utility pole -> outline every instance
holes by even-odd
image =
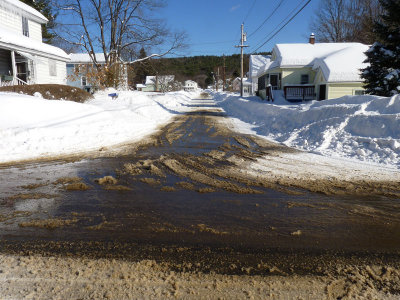
[[[223,91],[225,91],[226,77],[226,68],[225,59],[225,55],[223,55]]]
[[[216,81],[216,92],[218,92],[219,77],[219,67],[217,68]]]
[[[240,94],[242,98],[243,96],[243,48],[245,47],[249,47],[248,45],[244,45],[244,42],[246,42],[246,35],[244,32],[244,25],[242,22],[241,27],[241,44],[234,47],[239,48],[241,48],[241,90]]]

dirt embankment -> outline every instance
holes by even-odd
[[[121,260],[56,257],[0,255],[0,294],[3,299],[130,299],[138,298],[165,299],[240,299],[244,298],[253,299],[398,299],[400,288],[400,271],[391,267],[368,266],[364,267],[350,266],[337,268],[337,274],[327,273],[323,275],[313,276],[283,275],[278,268],[269,268],[278,275],[265,276],[225,275],[212,273],[188,272],[174,272],[167,263],[158,263],[152,260],[145,260],[138,262],[133,262]],[[186,265],[190,269],[190,264]]]

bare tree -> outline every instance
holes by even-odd
[[[134,51],[140,47],[144,47],[153,49],[160,48],[161,52],[147,56],[149,57],[138,59],[141,60],[161,56],[171,53],[184,46],[185,37],[185,33],[171,33],[162,20],[153,17],[154,11],[164,6],[164,0],[53,0],[59,11],[59,20],[61,21],[58,27],[58,32],[59,37],[68,42],[85,50],[90,56],[97,68],[103,67],[97,61],[94,53],[101,51],[104,55],[107,67],[115,63],[119,63],[124,53],[128,53]]]
[[[174,80],[176,76],[172,75],[157,75],[151,80],[156,87],[156,90],[164,93],[166,92],[173,91],[175,87],[176,89],[176,84]]]
[[[373,31],[373,24],[379,17],[381,11],[381,7],[378,0],[322,0],[319,9],[315,14],[310,24],[310,29],[316,33],[318,41],[325,42],[360,42],[370,44],[374,42],[375,38]]]

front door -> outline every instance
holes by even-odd
[[[320,85],[319,88],[319,96],[318,100],[325,100],[326,98],[326,85]]]
[[[270,83],[273,89],[273,90],[277,90],[278,88],[278,75],[276,74],[271,74],[270,77]]]
[[[20,62],[16,64],[17,68],[17,77],[25,82],[27,82],[27,66],[26,62]]]

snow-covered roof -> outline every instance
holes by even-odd
[[[244,77],[243,80],[243,85],[250,85],[252,84],[251,79]],[[239,83],[241,80],[241,78],[240,77],[236,77],[234,80],[235,83]]]
[[[359,70],[368,66],[364,62],[366,58],[365,52],[369,49],[369,46],[359,43],[319,43],[315,44],[305,43],[299,44],[276,44],[273,50],[273,56],[274,60],[267,63],[259,69],[258,76],[262,75],[268,71],[278,67],[283,68],[310,67],[316,70],[320,68],[327,82],[357,82],[361,81]]]
[[[48,22],[48,19],[42,14],[38,11],[32,7],[18,0],[1,0],[0,2],[0,6],[4,6],[9,7],[10,5],[15,7],[15,8],[32,16],[38,22],[43,24]]]
[[[247,79],[243,81],[243,85],[245,86],[252,85],[252,84],[251,80],[246,78]]]
[[[249,66],[249,72],[251,77],[255,77],[261,74],[265,67],[270,65],[271,63],[271,58],[270,56],[258,55],[250,55]]]
[[[185,83],[185,85],[192,84],[198,85],[196,84],[198,83],[192,80],[187,80],[183,83]]]
[[[72,63],[92,63],[92,60],[89,54],[87,53],[71,53],[69,55]],[[99,63],[105,63],[105,58],[104,53],[95,53],[96,61]]]
[[[136,87],[139,88],[144,88],[147,86],[144,84],[136,84]]]
[[[174,75],[159,75],[158,77],[158,81],[161,82],[169,82],[174,81],[175,77]],[[156,76],[146,76],[146,80],[145,83],[146,85],[151,84],[149,85],[155,84],[156,80]]]
[[[319,58],[323,58],[333,54],[344,49],[351,47],[358,47],[363,44],[357,43],[318,43],[314,44],[306,43],[294,43],[290,44],[276,44],[273,50],[273,54],[275,55],[275,59],[279,64],[280,67],[293,67],[312,66],[315,59]]]
[[[46,57],[55,58],[65,61],[69,61],[69,55],[65,53],[62,49],[52,46],[22,35],[22,34],[18,35],[3,28],[0,28],[0,48],[5,49],[20,51],[30,53],[28,54],[38,55]]]
[[[363,62],[367,59],[365,53],[369,48],[369,46],[361,44],[355,43],[348,47],[333,53],[325,57],[316,59],[314,63],[313,69],[317,69],[320,68],[327,82],[347,82],[362,81],[360,76],[361,72],[360,69],[365,68],[369,65]]]

